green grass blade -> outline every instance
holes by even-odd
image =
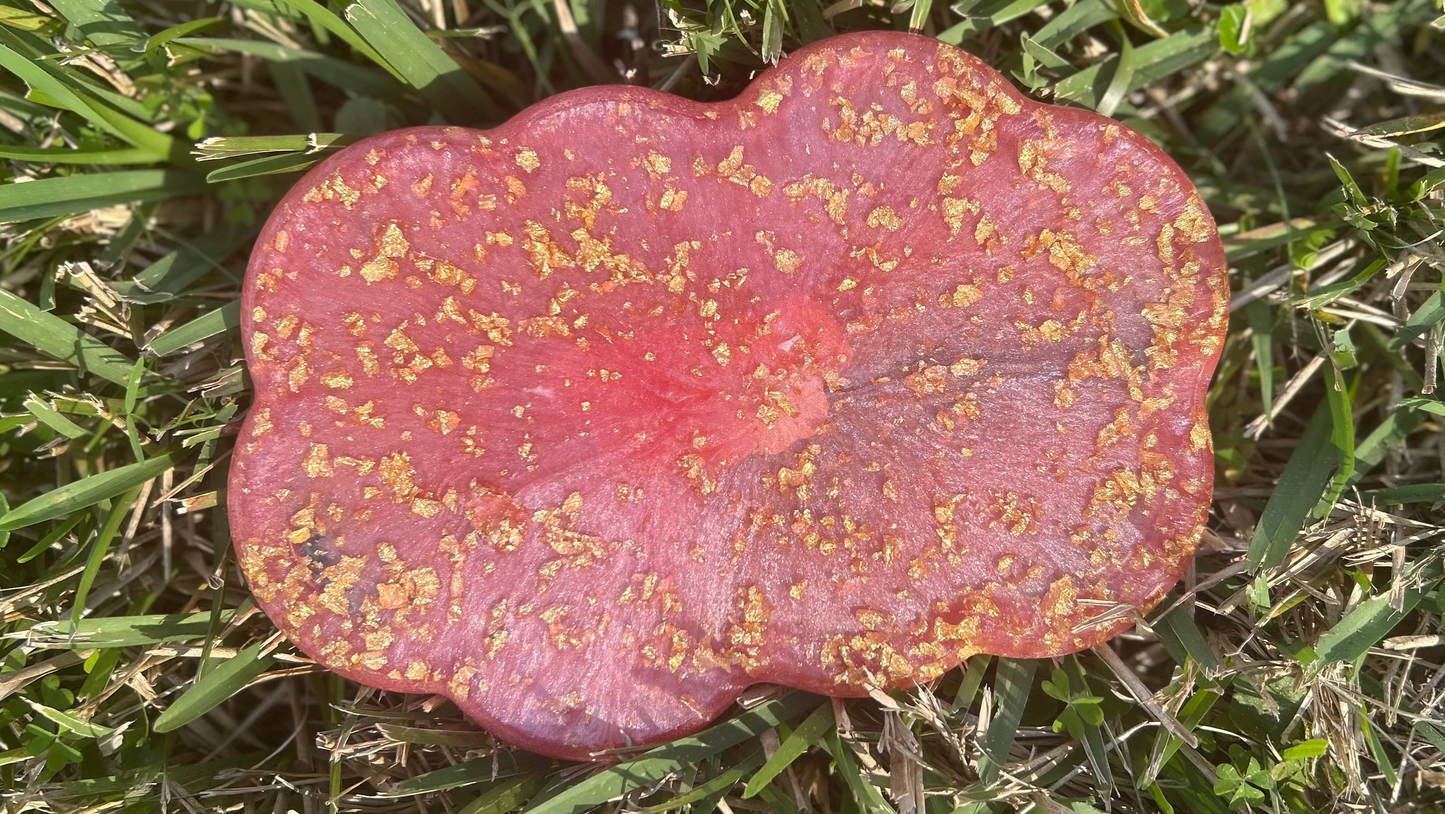
[[[1122,24],[1112,23],[1121,44],[1119,58],[1114,62],[1112,74],[1096,109],[1099,114],[1105,116],[1112,116],[1127,95],[1133,82],[1135,71],[1135,51]]]
[[[763,761],[763,751],[758,749],[716,776],[695,786],[692,790],[659,804],[639,809],[642,814],[656,814],[685,806],[689,806],[716,796],[723,796],[735,786],[750,771],[758,767]],[[713,810],[713,807],[702,806],[700,810]]]
[[[1310,218],[1299,217],[1289,221],[1269,225],[1234,234],[1223,238],[1226,256],[1232,262],[1237,262],[1299,239],[1300,234],[1307,233],[1321,225],[1320,221]]]
[[[465,71],[418,28],[392,0],[357,0],[345,10],[346,17],[363,37],[390,63],[409,85],[430,102],[436,111],[448,114],[460,124],[475,123],[500,117],[501,113],[488,95]]]
[[[971,707],[974,699],[977,695],[992,659],[991,655],[979,654],[970,657],[964,664],[964,672],[954,698],[950,706],[950,712],[957,713]]]
[[[354,137],[333,133],[314,133],[280,136],[226,136],[209,138],[196,145],[199,161],[205,161],[270,153],[317,152],[337,149],[355,141]]]
[[[138,148],[92,149],[44,148],[7,145],[0,145],[0,158],[37,163],[95,165],[120,165],[154,163],[159,159],[150,151]]]
[[[1273,375],[1274,365],[1273,352],[1274,342],[1272,332],[1274,319],[1273,308],[1267,300],[1261,298],[1249,303],[1244,310],[1250,329],[1251,343],[1253,348],[1255,365],[1260,377],[1261,411],[1264,416],[1271,416],[1274,399],[1274,384]]]
[[[927,23],[929,15],[932,9],[933,0],[915,0],[910,16],[909,29],[914,32],[921,32],[925,27]]]
[[[389,74],[309,51],[295,49],[268,42],[238,39],[186,37],[175,42],[202,49],[245,54],[276,62],[291,62],[319,80],[353,93],[400,102],[405,91],[404,86]]]
[[[550,775],[541,771],[502,781],[482,794],[475,800],[460,810],[457,814],[505,814],[520,807],[543,789]]]
[[[185,293],[192,284],[209,273],[224,269],[223,261],[252,241],[258,226],[248,228],[224,227],[197,236],[193,242],[181,243],[180,247],[156,261],[129,281],[118,282],[113,286],[123,297],[138,302],[163,302]]]
[[[316,99],[311,89],[307,75],[300,69],[291,63],[277,62],[268,65],[272,81],[286,105],[297,128],[305,132],[319,132],[324,129]]]
[[[1410,434],[1416,429],[1424,418],[1419,410],[1403,405],[1391,413],[1357,445],[1355,466],[1350,476],[1349,485],[1354,485],[1383,461],[1389,453],[1401,447]]]
[[[1162,642],[1178,663],[1183,664],[1186,657],[1192,660],[1211,673],[1219,668],[1219,660],[1209,646],[1207,638],[1184,607],[1180,606],[1172,609],[1151,624]]]
[[[88,436],[90,432],[76,424],[37,396],[33,394],[24,401],[23,405],[31,415],[58,433],[72,440]]]
[[[979,34],[1028,14],[1038,7],[1048,4],[1049,0],[985,0],[974,4],[968,9],[965,19],[938,34],[937,38],[946,43],[957,45]],[[954,4],[956,8],[962,4]]]
[[[225,23],[225,18],[219,17],[207,17],[192,20],[170,27],[148,38],[142,51],[148,55],[160,50],[173,41]]]
[[[795,0],[788,5],[796,20],[799,37],[802,43],[807,44],[821,40],[833,34],[822,14],[822,9],[817,0]]]
[[[1339,452],[1330,442],[1333,428],[1332,415],[1328,405],[1321,405],[1315,413],[1289,460],[1256,526],[1247,557],[1252,568],[1277,566],[1283,562],[1297,534],[1324,494],[1337,464]]]
[[[64,320],[7,291],[0,290],[0,330],[32,346],[48,356],[71,364],[83,371],[120,385],[126,384],[134,360],[80,330]]]
[[[20,638],[34,645],[50,647],[71,647],[82,650],[93,650],[142,646],[167,642],[201,638],[206,635],[212,613],[207,611],[187,614],[124,616],[83,619],[77,623],[70,620],[51,620],[39,622],[26,630],[10,634],[10,638]],[[235,609],[221,610],[222,623],[228,623],[235,615]]]
[[[755,796],[811,746],[821,741],[828,731],[835,725],[831,702],[821,705],[791,733],[774,754],[749,780],[743,795],[745,799]]]
[[[1399,606],[1392,608],[1390,595],[1378,596],[1364,601],[1319,638],[1313,649],[1321,665],[1339,662],[1352,662],[1364,655],[1408,615],[1433,588],[1439,577],[1439,568],[1430,569],[1428,577],[1421,584],[1403,591]]]
[[[119,5],[115,0],[50,0],[50,5],[83,33],[87,40],[102,48],[119,50],[131,48],[146,37],[132,18]]]
[[[304,14],[310,19],[312,23],[337,36],[400,81],[405,81],[404,77],[361,36],[349,25],[333,12],[315,0],[277,0]]]
[[[285,154],[274,156],[268,156],[242,162],[212,171],[205,177],[208,183],[218,183],[245,178],[300,172],[310,169],[324,159],[324,155],[306,154]]]
[[[163,333],[154,339],[147,347],[148,351],[157,356],[165,356],[183,349],[207,338],[239,327],[241,314],[239,301],[233,301],[194,320]]]
[[[68,515],[119,495],[162,474],[175,466],[176,461],[171,453],[164,453],[148,460],[89,476],[67,484],[31,500],[0,517],[0,529],[12,530]]]
[[[1373,503],[1380,506],[1389,505],[1403,505],[1417,503],[1435,503],[1445,499],[1445,483],[1422,483],[1384,489],[1365,491],[1361,496],[1366,504]]]
[[[68,713],[36,702],[22,696],[22,700],[39,714],[58,725],[64,730],[84,738],[99,738],[112,733],[111,728],[91,723]]]
[[[113,539],[126,515],[134,506],[140,487],[135,486],[128,489],[115,500],[109,510],[106,521],[92,543],[86,567],[76,588],[71,617],[72,626],[78,624],[82,618],[86,601]]]
[[[1356,459],[1354,424],[1352,405],[1352,388],[1345,384],[1342,375],[1331,367],[1326,372],[1326,402],[1331,414],[1331,431],[1330,442],[1336,454],[1336,469],[1316,511],[1316,515],[1326,513],[1340,497],[1351,481]]]
[[[271,666],[275,660],[270,654],[262,655],[261,651],[265,643],[259,642],[244,649],[197,681],[155,720],[153,730],[161,733],[173,731],[197,719],[232,697]]]
[[[1383,774],[1386,784],[1390,787],[1396,787],[1398,780],[1396,770],[1384,748],[1369,719],[1368,714],[1363,714],[1360,719],[1360,729],[1363,733],[1368,744],[1374,761]],[[1368,709],[1362,709],[1361,712],[1368,713]]]
[[[1396,333],[1390,342],[1390,349],[1396,350],[1407,346],[1427,333],[1435,325],[1445,320],[1445,294],[1436,291],[1418,307]]]
[[[1015,739],[1033,684],[1035,661],[1027,659],[1000,658],[994,685],[995,709],[982,742],[983,753],[979,761],[980,781],[989,787],[998,782],[1002,767],[1007,763],[1010,749]]]
[[[400,781],[390,791],[390,795],[399,797],[431,793],[480,784],[524,774],[536,773],[553,765],[553,761],[530,753],[509,751],[492,756],[470,759],[454,765],[411,776]]]
[[[673,741],[586,779],[529,808],[527,814],[576,814],[656,782],[687,765],[691,765],[796,717],[816,707],[819,698],[806,693],[794,692],[781,699],[770,701],[694,736]]]
[[[894,814],[895,810],[884,799],[879,789],[870,782],[865,776],[851,747],[840,735],[835,728],[829,732],[826,742],[834,759],[836,771],[859,809],[870,814]]]
[[[1359,129],[1353,135],[1381,137],[1394,137],[1431,131],[1445,127],[1445,110],[1430,113],[1416,114],[1383,121]]]
[[[0,186],[0,223],[13,223],[44,218],[73,215],[113,205],[160,200],[199,194],[204,191],[204,180],[194,174],[176,170],[146,169],[47,178],[26,183]]]
[[[801,814],[800,809],[772,783],[763,789],[758,796],[775,814]]]
[[[1080,0],[1051,19],[1033,35],[1032,39],[1039,45],[1051,50],[1058,48],[1094,26],[1118,18],[1118,14],[1115,8],[1103,0]]]
[[[23,31],[43,33],[52,37],[61,34],[65,27],[63,22],[52,17],[33,13],[17,8],[6,6],[0,6],[0,24]]]
[[[1179,32],[1164,39],[1153,41],[1134,50],[1134,70],[1125,92],[1137,90],[1208,58],[1218,51],[1217,34],[1210,28],[1198,28]],[[1109,88],[1109,79],[1116,75],[1114,66],[1121,61],[1121,56],[1113,56],[1104,62],[1079,72],[1060,82],[1054,91],[1059,99],[1094,108],[1098,106]]]
[[[1348,69],[1350,62],[1368,59],[1372,50],[1382,42],[1399,37],[1403,26],[1423,24],[1434,17],[1433,0],[1398,0],[1381,7],[1378,13],[1373,14],[1342,36],[1334,40],[1326,51],[1315,59],[1299,74],[1294,86],[1296,90],[1304,90],[1323,84]]]
[[[391,739],[399,742],[431,746],[446,746],[467,749],[483,749],[495,743],[495,739],[486,732],[473,729],[440,729],[421,726],[407,726],[389,723],[380,723],[376,725],[382,734]]]
[[[159,160],[178,160],[184,163],[185,153],[177,150],[175,142],[171,138],[91,97],[77,81],[64,77],[60,70],[27,47],[25,42],[0,27],[0,66],[12,73],[34,91],[39,91],[62,107],[83,117],[96,126],[139,148],[149,151]]]

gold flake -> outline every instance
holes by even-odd
[[[897,231],[903,223],[902,219],[897,215],[891,207],[885,206],[879,206],[870,212],[867,218],[867,224],[874,228],[885,228],[889,231]]]
[[[776,90],[769,88],[762,91],[754,103],[768,114],[774,113],[783,99],[783,95]]]
[[[312,443],[302,463],[302,468],[309,478],[329,477],[334,474],[330,459],[327,445]]]
[[[775,263],[778,270],[785,274],[793,274],[801,268],[803,260],[798,254],[789,249],[781,249],[774,256]]]

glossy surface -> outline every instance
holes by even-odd
[[[794,54],[731,102],[710,106],[633,88],[593,88],[552,98],[492,132],[427,127],[371,137],[321,164],[278,207],[253,253],[244,300],[248,358],[257,393],[233,463],[229,514],[242,566],[261,605],[293,641],[324,665],[373,687],[446,695],[501,738],[564,758],[699,730],[751,683],[769,681],[839,696],[929,679],[978,651],[1027,658],[1080,650],[1119,632],[1174,584],[1195,548],[1211,497],[1212,459],[1203,399],[1226,325],[1228,291],[1223,252],[1210,217],[1180,169],[1138,134],[1090,113],[1030,103],[974,57],[920,36],[874,33],[833,38]]]

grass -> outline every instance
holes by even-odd
[[[1445,8],[1430,0],[1256,0],[1228,5],[1178,0],[962,0],[958,3],[779,0],[649,3],[590,0],[231,0],[0,0],[0,543],[0,786],[7,811],[575,812],[580,810],[1041,812],[1440,811],[1445,804],[1445,542],[1445,403],[1436,395],[1445,328]],[[1209,401],[1219,474],[1213,515],[1195,567],[1166,602],[1110,646],[1042,663],[978,657],[929,686],[846,703],[759,688],[715,728],[603,768],[562,764],[501,748],[446,704],[350,686],[297,655],[250,602],[230,554],[223,489],[231,441],[248,402],[237,327],[237,293],[250,242],[270,205],[304,169],[351,139],[398,126],[440,121],[485,127],[558,90],[622,78],[703,100],[725,99],[776,56],[837,31],[909,27],[976,52],[1041,98],[1098,109],[1155,138],[1189,171],[1222,225],[1236,291],[1229,337]]]

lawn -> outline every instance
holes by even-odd
[[[329,0],[0,0],[0,707],[0,788],[6,811],[572,812],[592,809],[640,811],[1001,812],[1440,811],[1445,804],[1445,434],[1445,402],[1436,397],[1445,333],[1445,12],[1439,0],[1254,0],[1226,5],[1185,0],[978,0],[820,3],[816,0]],[[1234,290],[1229,333],[1208,401],[1218,475],[1213,510],[1195,565],[1171,596],[1110,645],[1047,661],[975,657],[926,686],[844,702],[757,686],[708,731],[603,765],[564,764],[500,746],[445,701],[360,688],[318,668],[283,639],[252,601],[231,549],[224,488],[234,439],[249,402],[237,298],[250,247],[270,208],[307,168],[358,137],[427,122],[491,127],[541,98],[584,85],[630,81],[704,101],[728,99],[778,56],[838,32],[910,28],[974,52],[1038,99],[1097,110],[1147,135],[1176,159],[1197,185],[1221,227]]]

